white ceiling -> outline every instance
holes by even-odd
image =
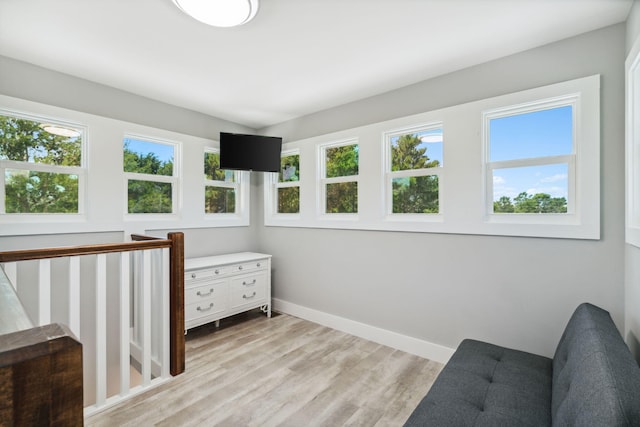
[[[171,0],[0,0],[0,54],[151,98],[242,124],[256,129],[391,90],[429,78],[609,25],[625,21],[633,0],[262,0],[255,20],[241,27],[227,29],[210,27],[191,19],[176,8]]]

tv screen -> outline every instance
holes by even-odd
[[[280,168],[282,138],[276,137],[220,132],[220,168],[224,169],[273,172],[278,172]]]

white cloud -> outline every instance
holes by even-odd
[[[493,178],[493,184],[496,185],[503,185],[507,182],[506,181],[503,177],[496,175],[494,175]]]
[[[567,179],[567,174],[557,174],[550,176],[540,179],[539,183],[549,183],[568,180]]]

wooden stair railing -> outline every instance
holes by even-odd
[[[12,286],[0,267],[0,425],[33,425],[68,426],[83,425],[83,391],[82,346],[66,325],[54,324],[35,327],[24,310]],[[170,373],[174,376],[185,371],[184,315],[184,236],[182,232],[169,233],[167,239],[154,238],[145,236],[132,235],[132,242],[0,252],[0,264],[20,261],[165,248],[170,249]]]
[[[184,333],[185,329],[184,314],[184,234],[181,232],[172,232],[167,234],[167,239],[171,241],[170,258],[170,350],[170,373],[174,376],[184,372],[185,368],[185,338]],[[131,240],[138,242],[152,242],[162,240],[159,238],[135,234],[131,234]]]

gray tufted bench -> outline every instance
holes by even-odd
[[[640,370],[607,311],[586,303],[578,307],[571,318],[560,340],[553,359],[473,340],[464,340],[446,365],[428,393],[407,420],[405,427],[422,426],[472,426],[476,427],[523,426],[640,426]]]

